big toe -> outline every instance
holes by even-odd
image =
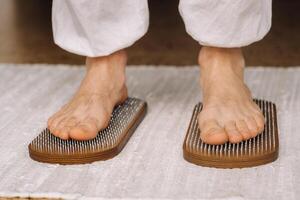
[[[220,126],[216,120],[208,120],[200,125],[200,137],[202,140],[202,141],[206,143],[215,145],[222,144],[226,143],[228,141],[228,137],[224,129]]]

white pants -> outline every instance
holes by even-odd
[[[147,0],[53,0],[52,18],[54,39],[56,44],[68,51],[77,54],[91,57],[108,55],[118,50],[128,47],[145,34],[148,28],[149,22],[149,14]],[[179,7],[179,11],[184,21],[187,32],[202,45],[220,47],[240,47],[248,45],[261,39],[266,35],[271,26],[271,14],[272,0],[180,0]]]

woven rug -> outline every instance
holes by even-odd
[[[266,99],[277,103],[280,140],[280,151],[279,158],[276,162],[262,166],[253,168],[226,170],[201,167],[186,162],[182,156],[182,144],[192,112],[194,105],[202,98],[197,85],[198,71],[197,67],[187,67],[183,68],[171,67],[132,66],[127,68],[128,83],[130,96],[138,97],[147,100],[149,107],[148,114],[120,155],[111,160],[96,162],[91,164],[68,166],[52,165],[35,162],[29,158],[27,146],[34,137],[45,127],[47,118],[68,100],[78,86],[84,74],[84,68],[71,67],[62,65],[23,65],[1,64],[0,69],[0,171],[0,196],[41,197],[59,197],[69,199],[216,199],[263,199],[267,200],[284,199],[300,199],[300,67],[292,68],[271,68],[255,67],[246,69],[246,81],[253,93],[254,97]]]

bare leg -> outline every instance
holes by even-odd
[[[66,104],[48,120],[48,127],[55,136],[65,139],[87,140],[96,137],[98,131],[107,128],[114,106],[126,100],[127,96],[127,89],[125,83],[125,69],[127,58],[125,51],[118,51],[108,56],[91,58],[89,57],[86,58],[86,73],[85,77],[82,81],[80,87],[70,101]]]
[[[243,76],[245,62],[240,48],[223,48],[203,47],[200,51],[198,60],[201,70],[200,83],[203,94],[203,109],[198,118],[201,132],[201,139],[205,142],[211,144],[222,144],[228,141],[232,143],[235,143],[252,138],[261,133],[264,128],[264,118],[258,106],[253,102],[250,90],[248,88],[244,83]]]

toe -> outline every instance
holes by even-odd
[[[253,114],[252,115],[256,123],[258,131],[258,133],[261,133],[264,129],[265,122],[265,118],[260,108],[257,104],[253,102],[253,106],[251,108]]]
[[[50,130],[50,127],[53,127],[54,123],[58,118],[62,116],[63,113],[59,111],[57,112],[48,119],[47,124],[47,126]]]
[[[53,122],[52,123],[48,128],[51,134],[52,134],[57,137],[59,137],[60,131],[56,125],[55,127]],[[58,119],[53,119],[53,121],[54,121]]]
[[[60,115],[60,116],[55,117],[52,121],[49,127],[48,128],[52,134],[53,133],[56,131],[57,131],[58,127],[58,126],[61,121],[65,116],[64,115]]]
[[[233,143],[237,143],[242,141],[243,140],[243,136],[241,134],[238,130],[236,126],[236,123],[234,121],[230,121],[230,122],[225,123],[225,130],[228,136],[230,142]]]
[[[65,126],[67,117],[61,117],[61,118],[56,120],[55,125],[54,123],[50,129],[51,132],[56,136],[61,138],[62,139],[66,138],[64,136],[63,138],[60,136],[65,135]]]
[[[96,127],[95,126],[91,124],[87,124],[81,123],[72,128],[69,133],[70,138],[74,139],[75,140],[87,140],[92,139],[96,137],[98,132]]]
[[[250,131],[250,133],[252,137],[256,137],[257,136],[259,131],[258,128],[257,124],[254,118],[251,116],[252,117],[247,117],[245,120],[245,121],[247,124],[248,128]]]
[[[247,140],[251,138],[252,136],[245,121],[244,120],[240,120],[236,122],[236,126],[241,135],[242,135],[244,140]]]
[[[70,138],[70,130],[78,124],[78,119],[75,117],[67,117],[62,120],[61,121],[57,126],[58,132],[59,133],[58,137],[60,137],[62,139],[66,140]]]
[[[51,132],[54,136],[59,137],[60,133],[60,130],[56,129],[52,130]]]
[[[200,137],[205,143],[217,145],[218,144],[223,144],[227,142],[228,141],[228,137],[224,129],[220,126],[216,120],[208,120],[201,124],[200,129]]]
[[[263,115],[261,114],[255,114],[254,117],[256,123],[258,128],[258,133],[259,133],[263,132],[265,123],[265,119]]]
[[[69,134],[70,128],[69,127],[66,127],[62,128],[59,132],[59,136],[57,136],[64,140],[68,140],[69,138]]]

